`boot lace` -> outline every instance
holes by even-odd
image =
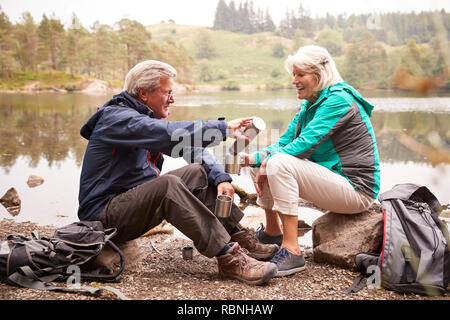
[[[271,262],[273,262],[277,264],[281,263],[289,254],[289,252],[285,249],[284,248],[278,252],[272,259]]]

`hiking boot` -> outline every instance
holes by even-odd
[[[286,276],[302,271],[306,268],[306,263],[303,254],[297,255],[291,253],[284,248],[282,248],[271,260],[271,262],[276,264],[278,269],[275,277],[279,277]]]
[[[248,255],[253,258],[260,260],[269,260],[277,253],[279,249],[278,245],[274,244],[265,244],[261,243],[249,233],[248,229],[244,229],[231,235],[231,242],[238,242],[240,246],[249,251]]]
[[[261,262],[247,255],[247,250],[240,247],[238,243],[234,243],[231,248],[227,250],[225,254],[216,257],[218,262],[219,276],[226,278],[232,278],[240,280],[248,284],[257,285],[261,285],[265,284],[276,274],[277,270],[276,265],[270,262]]]
[[[283,238],[283,235],[274,236],[270,236],[265,233],[264,230],[265,229],[263,224],[261,222],[260,226],[253,236],[261,243],[266,244],[275,244],[279,246],[281,246]]]

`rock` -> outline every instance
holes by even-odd
[[[38,186],[42,184],[43,184],[44,180],[43,178],[35,175],[30,175],[28,179],[27,183],[30,188],[33,188]]]
[[[117,252],[112,249],[109,245],[106,245],[100,253],[87,267],[91,272],[105,274],[103,273],[111,274],[120,267],[120,257]],[[132,268],[138,261],[144,257],[138,245],[136,240],[125,242],[116,244],[121,251],[124,257],[125,264],[125,268],[128,269]]]
[[[303,220],[298,220],[298,237],[300,237],[304,235],[311,230],[311,226],[304,222],[306,221]]]
[[[102,80],[94,79],[89,79],[84,83],[82,84],[80,89],[76,91],[79,91],[85,93],[106,93],[112,90],[112,86],[107,82]]]
[[[159,225],[153,228],[148,231],[143,235],[141,236],[145,237],[153,235],[158,233],[162,233],[173,234],[174,232],[174,228],[171,224],[164,220]]]
[[[38,81],[30,81],[26,83],[23,90],[27,92],[32,92],[41,90],[40,89],[40,82]]]
[[[15,216],[19,214],[21,209],[21,201],[19,196],[16,190],[12,186],[3,196],[0,200],[0,202],[6,209],[11,215]]]
[[[356,270],[356,266],[354,260],[355,255],[362,252],[380,253],[383,236],[383,226],[382,215],[378,205],[375,205],[367,211],[357,214],[349,214],[327,213],[320,217],[314,222],[312,227],[313,231],[312,237],[313,243],[313,258],[315,262],[322,263],[326,263],[348,269]]]

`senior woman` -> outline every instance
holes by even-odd
[[[343,214],[359,213],[369,208],[378,195],[380,182],[379,159],[374,132],[369,118],[374,107],[357,91],[343,81],[332,58],[326,49],[318,46],[304,46],[286,60],[285,68],[293,77],[298,99],[304,100],[298,112],[288,126],[287,131],[273,144],[250,155],[242,154],[243,166],[254,167],[251,171],[258,197],[257,203],[266,210],[266,227],[261,228],[254,236],[264,243],[278,243],[282,247],[272,260],[279,267],[276,276],[285,276],[304,270],[306,264],[297,239],[299,197],[311,202],[324,209]]]

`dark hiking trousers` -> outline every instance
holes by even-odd
[[[194,245],[200,253],[208,257],[215,257],[230,240],[229,232],[236,226],[243,216],[242,212],[234,203],[232,208],[231,217],[227,219],[219,219],[213,214],[218,188],[208,183],[207,175],[203,167],[199,164],[192,164],[169,172],[159,177],[116,196],[109,201],[101,213],[100,220],[106,228],[117,228],[117,233],[113,240],[120,242],[127,241],[137,238],[152,228],[160,224],[164,219],[193,241]]]

